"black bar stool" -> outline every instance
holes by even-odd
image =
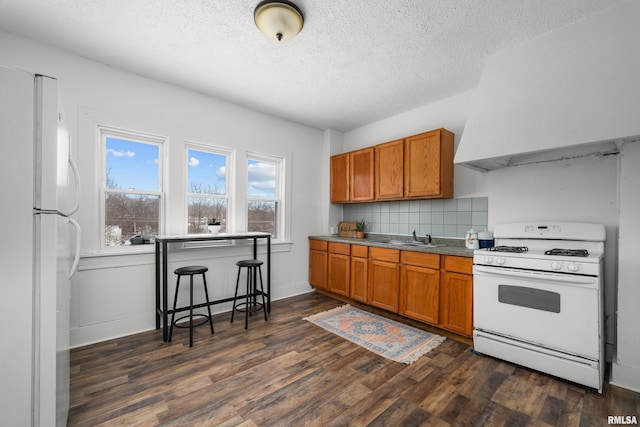
[[[202,325],[206,323],[210,323],[211,333],[214,334],[213,322],[209,302],[208,292],[205,274],[208,270],[208,267],[202,266],[186,266],[177,269],[173,272],[178,276],[177,281],[174,299],[172,317],[168,338],[168,342],[171,342],[173,327],[184,328],[189,328],[189,346],[193,347],[193,328]],[[179,292],[180,280],[182,276],[190,276],[190,292],[189,315],[175,319],[176,307]],[[193,276],[197,274],[202,274],[206,303],[207,303],[208,317],[203,314],[193,313],[194,304],[193,301]],[[189,322],[188,326],[179,325],[179,321],[189,317]],[[202,319],[198,323],[194,324],[194,317]]]
[[[267,320],[267,314],[263,287],[263,283],[261,269],[262,261],[253,259],[251,260],[242,260],[237,262],[238,272],[232,310],[231,323],[233,323],[235,311],[245,312],[245,329],[248,329],[248,317],[254,312],[263,310],[265,321]],[[237,302],[240,277],[241,271],[243,267],[247,268],[246,294],[244,302]],[[260,281],[260,290],[257,289],[256,271],[259,275]],[[262,298],[262,303],[256,302],[259,294]]]

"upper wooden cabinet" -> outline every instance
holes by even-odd
[[[345,153],[336,156],[332,156],[330,160],[330,199],[331,203],[341,203],[349,201],[349,185],[350,181],[349,176],[350,171],[349,158],[349,153]]]
[[[349,153],[349,174],[350,182],[349,201],[369,201],[374,200],[374,147],[354,151]]]
[[[404,197],[404,140],[398,140],[375,146],[375,196],[377,200],[398,199]]]
[[[453,154],[454,134],[444,129],[440,129],[406,138],[404,144],[404,196],[412,198],[449,198],[453,197]]]
[[[362,202],[380,200],[424,199],[433,198],[453,198],[453,176],[454,134],[443,128],[424,133],[331,157],[331,203]]]

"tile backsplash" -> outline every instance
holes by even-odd
[[[343,221],[357,221],[364,218],[366,222],[366,232],[410,235],[414,229],[421,236],[429,234],[435,237],[464,238],[468,230],[473,227],[477,231],[482,231],[487,228],[488,220],[488,197],[476,197],[472,198],[461,198],[430,200],[416,200],[347,204],[343,204]]]

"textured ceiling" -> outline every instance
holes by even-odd
[[[0,0],[0,29],[141,75],[164,81],[320,129],[349,130],[474,88],[479,80],[486,57],[629,0],[295,0],[306,16],[302,33],[292,40],[280,43],[269,40],[254,26],[253,11],[259,0]]]

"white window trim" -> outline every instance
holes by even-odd
[[[243,202],[244,222],[243,220],[245,231],[248,227],[248,220],[247,213],[249,200],[260,200],[258,199],[250,199],[247,194],[248,184],[248,160],[262,161],[276,164],[277,173],[276,182],[276,200],[280,205],[277,218],[276,230],[278,231],[278,235],[272,237],[275,243],[286,242],[290,235],[290,199],[288,192],[290,188],[290,175],[288,155],[281,155],[267,154],[250,151],[245,151],[243,166],[245,183],[243,187],[244,204]]]
[[[162,234],[164,230],[166,203],[164,188],[165,177],[164,172],[165,154],[168,137],[151,133],[112,126],[98,125],[97,130],[99,149],[100,167],[98,168],[100,175],[98,182],[99,188],[98,210],[99,214],[98,240],[100,253],[127,252],[149,252],[154,246],[150,245],[106,246],[105,233],[106,214],[105,209],[105,197],[107,192],[117,192],[106,190],[106,137],[114,137],[128,140],[133,142],[144,143],[158,146],[158,191],[124,190],[118,190],[117,193],[130,194],[142,194],[155,195],[159,197],[159,204],[158,233]]]

